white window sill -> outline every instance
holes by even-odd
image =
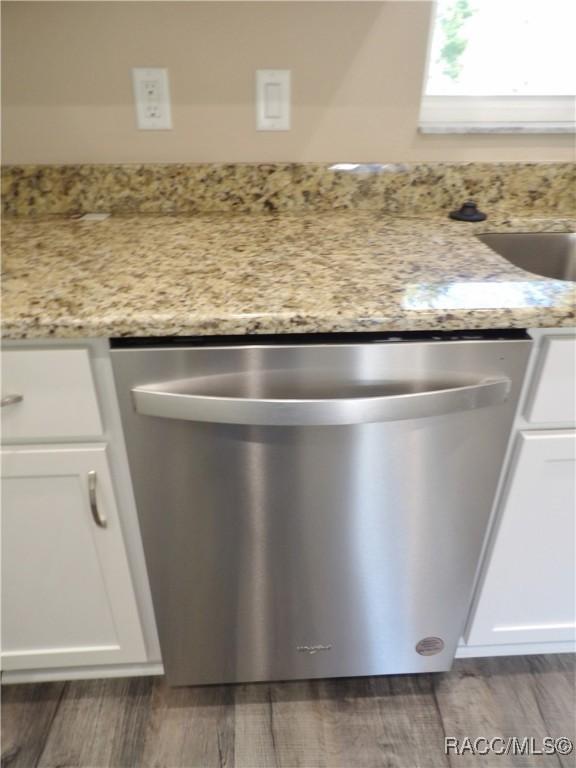
[[[576,134],[576,98],[572,96],[544,97],[532,96],[434,96],[426,95],[423,100],[419,123],[420,133],[452,134]]]
[[[496,122],[492,123],[484,122],[480,123],[470,122],[421,122],[418,129],[420,133],[427,134],[572,134],[576,134],[576,127],[574,123],[566,123],[562,122],[554,123],[550,122],[542,123],[535,122],[515,123]]]

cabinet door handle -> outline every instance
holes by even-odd
[[[88,473],[88,485],[90,509],[95,523],[102,528],[107,528],[107,518],[99,511],[96,492],[97,480],[97,474],[95,470],[90,470]]]
[[[11,405],[16,404],[23,401],[23,396],[19,394],[9,394],[1,398],[0,403],[0,407],[5,407]]]

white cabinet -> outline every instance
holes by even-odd
[[[525,419],[532,424],[563,423],[573,423],[576,419],[576,338],[571,335],[551,335],[543,338],[538,353],[532,382],[526,400]]]
[[[487,542],[464,639],[466,643],[458,648],[458,656],[483,656],[574,651],[576,638],[576,433],[576,334],[574,328],[559,328],[554,330],[538,329],[530,331],[535,343],[494,508],[493,521]]]
[[[146,651],[110,476],[105,445],[70,445],[66,446],[24,446],[5,449],[2,454],[2,669],[32,669],[145,661]],[[95,509],[91,508],[88,484],[88,472],[95,472]],[[98,515],[106,520],[106,528],[97,524]]]
[[[485,565],[485,577],[480,585],[479,597],[466,640],[471,646],[486,646],[569,642],[574,640],[576,626],[575,605],[575,578],[576,432],[572,430],[524,431],[517,435],[510,464],[508,481],[504,486],[500,504],[500,518],[490,555]]]
[[[85,348],[65,349],[29,349],[6,350],[2,351],[2,398],[22,399],[2,408],[2,435],[4,441],[43,440],[57,441],[73,439],[101,439],[103,430],[90,362],[89,350]]]
[[[2,564],[2,682],[13,682],[158,673],[161,669],[158,642],[116,396],[107,340],[4,342],[2,354]],[[94,473],[95,486],[90,494],[89,473]]]

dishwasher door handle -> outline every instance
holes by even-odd
[[[511,386],[509,378],[496,378],[465,385],[406,394],[335,399],[253,399],[241,397],[227,397],[167,391],[170,383],[133,388],[132,395],[135,409],[139,414],[172,419],[253,426],[303,426],[348,425],[432,417],[501,404],[508,398]]]

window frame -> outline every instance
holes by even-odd
[[[576,95],[536,95],[532,96],[520,95],[479,96],[465,95],[431,95],[426,93],[432,61],[433,40],[438,12],[438,2],[434,1],[431,12],[427,55],[418,127],[419,131],[426,134],[523,133],[576,134]]]

